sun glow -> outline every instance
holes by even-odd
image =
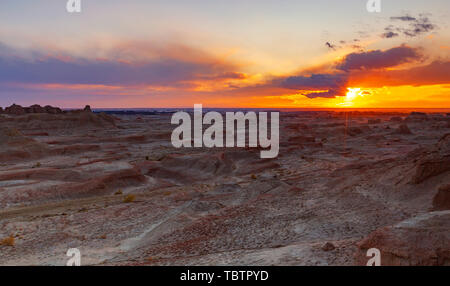
[[[347,87],[348,91],[346,94],[346,99],[350,101],[354,99],[358,96],[360,95],[361,91],[361,89],[359,88],[348,88]]]
[[[337,104],[343,107],[353,107],[354,105],[354,100],[358,98],[359,97],[363,97],[364,95],[363,90],[362,92],[361,88],[347,88],[348,91],[345,96],[343,102]]]

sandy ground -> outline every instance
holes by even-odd
[[[450,140],[449,115],[416,115],[379,113],[302,112],[281,114],[280,153],[277,159],[260,159],[258,149],[173,149],[170,139],[172,128],[169,114],[105,116],[86,112],[73,115],[32,114],[0,117],[0,242],[0,265],[65,265],[68,259],[66,253],[69,248],[79,248],[83,265],[347,265],[366,264],[366,249],[373,246],[381,249],[383,262],[396,265],[450,265],[450,217],[446,185],[450,184]]]

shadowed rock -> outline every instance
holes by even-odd
[[[450,133],[441,138],[435,148],[427,155],[418,162],[415,174],[413,177],[412,182],[416,184],[419,184],[432,177],[434,177],[446,172],[450,171]]]
[[[40,113],[59,114],[64,112],[59,108],[55,107],[53,107],[48,105],[44,107],[40,107],[42,106],[36,104],[29,107],[23,107],[19,105],[14,104],[9,107],[6,107],[4,113],[11,115],[15,115],[32,114]]]
[[[401,122],[404,120],[402,118],[397,116],[398,117],[393,117],[389,120],[392,122]]]
[[[22,115],[26,113],[25,109],[22,106],[14,104],[9,107],[7,107],[5,108],[5,112],[6,114],[15,115]]]
[[[404,124],[401,124],[398,128],[395,133],[397,134],[404,135],[411,135],[412,133],[408,126],[407,125],[403,123]]]
[[[44,108],[39,105],[33,105],[27,108],[25,108],[26,113],[46,113],[46,112],[45,108]]]
[[[445,185],[441,187],[440,187],[437,194],[435,196],[433,200],[433,206],[434,210],[450,210],[450,185]]]
[[[53,107],[48,105],[44,107],[44,108],[46,112],[46,113],[53,114],[60,114],[64,112],[59,108],[55,107]]]
[[[369,119],[368,122],[368,124],[377,124],[381,123],[381,119]]]
[[[428,115],[426,113],[418,112],[412,112],[405,120],[409,122],[419,122],[428,120]]]

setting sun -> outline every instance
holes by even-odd
[[[362,97],[364,96],[364,92],[360,89],[362,88],[347,88],[348,92],[347,92],[343,102],[336,104],[343,107],[352,107],[355,105],[354,100],[358,98],[358,97]]]
[[[361,89],[359,88],[348,88],[347,87],[348,91],[346,94],[346,99],[351,101],[352,100],[356,98],[357,96],[361,95],[360,92],[361,94]]]

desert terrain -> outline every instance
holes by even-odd
[[[382,265],[450,265],[450,113],[355,112],[321,111],[280,113],[280,153],[276,159],[260,159],[258,149],[232,148],[173,148],[170,139],[174,126],[170,124],[171,113],[121,114],[94,113],[88,107],[83,110],[65,111],[50,106],[25,108],[16,105],[0,110],[0,265],[65,265],[68,259],[66,253],[69,248],[78,248],[81,252],[81,265],[366,265],[368,248],[380,248]]]

